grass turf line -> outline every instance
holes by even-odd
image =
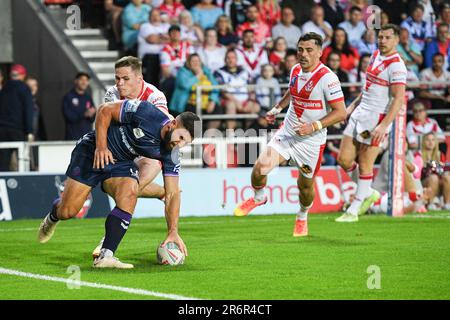
[[[91,252],[103,234],[104,219],[73,220],[60,223],[52,240],[43,246],[36,241],[38,220],[25,220],[0,223],[0,267],[59,277],[70,277],[66,272],[68,265],[78,265],[81,269],[81,280],[207,299],[450,299],[450,221],[448,212],[423,216],[433,218],[366,216],[354,224],[335,223],[336,214],[311,215],[309,222],[310,236],[306,238],[292,238],[294,215],[252,216],[242,218],[226,217],[180,218],[180,233],[188,247],[189,253],[185,265],[174,267],[156,265],[156,247],[165,237],[165,222],[163,218],[135,219],[116,254],[123,261],[135,264],[135,270],[96,270],[91,268]],[[70,290],[63,284],[4,275],[0,275],[0,299],[149,299],[150,297],[90,288]],[[381,267],[381,290],[368,290],[367,285],[367,269],[371,264]]]

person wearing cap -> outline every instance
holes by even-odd
[[[18,64],[12,66],[10,73],[10,78],[0,92],[0,142],[15,141],[31,141],[34,139],[33,134],[33,98],[30,90],[24,81],[27,74],[25,67]],[[0,149],[0,171],[6,171],[15,170],[11,166],[11,158],[13,149]]]
[[[75,76],[74,88],[72,89],[64,96],[62,109],[66,124],[65,135],[65,140],[78,140],[85,134],[92,130],[92,123],[94,122],[96,111],[93,101],[90,95],[86,92],[89,85],[90,76],[86,73],[80,72]]]

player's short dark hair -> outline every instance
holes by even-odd
[[[135,72],[142,73],[142,62],[137,57],[131,56],[124,56],[115,62],[115,69],[121,68],[124,67],[131,67],[131,69]]]
[[[243,36],[248,33],[250,33],[254,34],[256,32],[252,29],[245,29],[243,32]]]
[[[361,7],[360,9],[358,6],[352,6],[349,11],[351,15],[354,11],[357,11],[361,13],[362,13]]]
[[[400,29],[398,25],[389,23],[390,24],[386,24],[381,27],[381,30],[392,30],[395,35],[398,36],[400,35]]]
[[[298,43],[302,41],[305,41],[314,40],[316,45],[320,47],[322,47],[323,43],[323,37],[318,34],[314,32],[308,32],[300,37]]]
[[[191,112],[182,112],[177,118],[181,123],[181,124],[190,134],[192,138],[193,139],[198,138],[195,134],[196,132],[200,134],[200,136],[202,131],[201,128],[201,121],[200,119],[195,113]],[[198,126],[199,130],[195,130],[196,126]]]
[[[172,25],[168,30],[168,34],[169,34],[174,31],[179,31],[180,33],[181,29],[180,26],[176,25]]]
[[[78,72],[75,77],[75,80],[77,80],[82,77],[87,77],[85,78],[89,79],[91,78],[89,74],[85,72]]]

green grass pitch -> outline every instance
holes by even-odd
[[[53,238],[49,243],[42,245],[36,241],[38,220],[0,222],[0,267],[36,274],[68,278],[67,268],[72,264],[80,267],[82,281],[140,289],[203,299],[450,299],[450,214],[445,212],[396,218],[381,216],[364,216],[358,223],[348,224],[335,223],[336,214],[310,215],[308,238],[292,238],[294,215],[251,216],[242,218],[228,217],[180,218],[180,233],[188,247],[189,253],[185,265],[173,267],[156,265],[156,248],[165,235],[165,222],[164,218],[134,219],[116,255],[123,261],[135,264],[134,270],[95,270],[91,268],[91,253],[103,233],[104,219],[73,220],[60,223]],[[156,299],[154,297],[87,287],[69,290],[64,283],[0,274],[0,299]],[[370,266],[379,266],[381,289],[368,289],[368,280],[373,274],[367,271]]]

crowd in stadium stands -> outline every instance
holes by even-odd
[[[366,25],[394,23],[401,27],[400,42],[397,49],[408,67],[408,81],[450,81],[450,36],[450,4],[445,0],[282,0],[101,0],[79,1],[44,0],[46,4],[60,3],[65,4],[78,3],[84,8],[99,7],[103,10],[92,10],[99,15],[84,15],[84,26],[95,26],[101,21],[106,22],[101,26],[110,37],[110,48],[121,50],[122,54],[136,55],[142,60],[145,80],[159,87],[167,96],[171,112],[175,115],[186,110],[197,111],[197,102],[202,113],[211,115],[244,113],[260,115],[255,122],[230,120],[212,120],[207,123],[206,128],[232,129],[237,127],[264,126],[262,116],[284,92],[279,85],[289,83],[290,69],[297,63],[296,47],[299,36],[312,31],[321,34],[324,39],[322,62],[331,68],[343,83],[356,83],[365,81],[365,72],[370,62],[370,56],[377,48],[376,32]],[[439,134],[439,124],[447,131],[450,126],[446,123],[447,116],[436,116],[436,121],[426,117],[426,109],[444,109],[449,106],[450,98],[448,85],[424,85],[408,88],[407,95],[410,106],[414,106],[414,118],[407,128],[418,134],[427,134],[430,130]],[[92,122],[95,116],[92,100],[86,93],[89,75],[77,75],[74,89],[64,97],[64,114],[67,124],[66,139],[78,138],[83,128]],[[329,140],[322,164],[335,164],[339,141]],[[203,90],[200,99],[196,95],[196,87],[216,84],[236,86],[220,90]],[[344,87],[345,101],[349,103],[360,93],[360,86]],[[86,106],[82,114],[71,114],[71,108],[76,102]],[[329,127],[329,133],[342,133],[343,126]],[[20,132],[29,133],[30,129],[20,123]],[[410,140],[411,147],[420,148],[417,141]],[[256,83],[256,90],[246,87]],[[376,10],[370,5],[376,5],[381,11]]]

